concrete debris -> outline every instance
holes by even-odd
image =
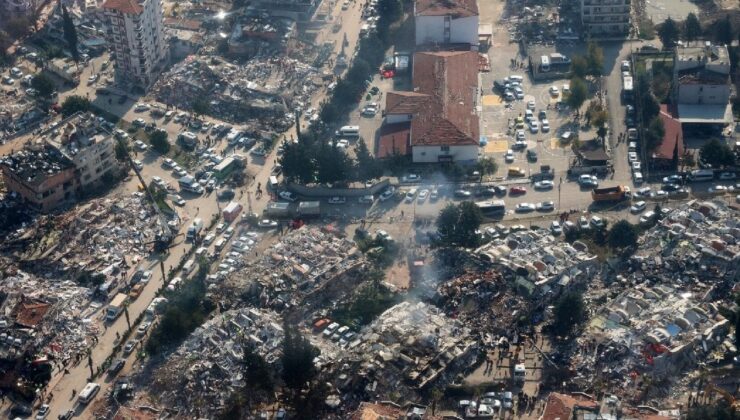
[[[169,407],[177,407],[182,415],[189,417],[196,415],[211,418],[223,409],[227,399],[233,392],[241,389],[245,384],[243,376],[243,350],[245,345],[251,345],[272,367],[280,361],[283,333],[281,317],[274,312],[249,308],[242,308],[221,313],[198,328],[154,374],[154,382],[151,387],[160,397],[160,402]]]

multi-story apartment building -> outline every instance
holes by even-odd
[[[107,35],[112,55],[115,59],[116,79],[129,82],[146,90],[154,82],[169,58],[166,39],[165,40],[162,0],[106,0],[103,7],[107,23]]]
[[[630,24],[631,0],[581,0],[581,16],[583,26],[587,34],[598,36],[626,36],[629,34]]]
[[[443,44],[468,44],[477,48],[478,43],[479,13],[476,0],[461,0],[457,1],[439,0],[417,0],[414,5],[415,33],[416,45]]]
[[[26,148],[0,160],[0,164],[8,190],[17,193],[35,210],[46,212],[86,194],[103,183],[104,175],[119,170],[119,164],[115,157],[115,139],[102,127],[98,118],[91,114],[78,113],[66,119],[56,128],[48,130]]]
[[[730,60],[727,46],[703,44],[677,46],[675,52],[673,83],[673,99],[677,109],[678,116],[682,123],[693,123],[726,124],[732,122],[732,113],[730,100],[732,93],[732,87],[730,77]]]

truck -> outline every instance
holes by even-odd
[[[616,201],[620,201],[629,198],[631,194],[629,188],[624,186],[619,185],[617,186],[602,188],[596,188],[592,190],[592,197],[593,201],[598,202]]]
[[[200,218],[195,218],[192,223],[189,227],[187,231],[186,238],[188,240],[194,241],[198,236],[201,232],[203,228],[203,220]]]
[[[632,76],[628,76],[627,75],[623,76],[623,90],[624,100],[628,100],[632,99],[633,91],[633,80]]]
[[[127,295],[122,293],[118,293],[113,299],[107,308],[106,315],[106,320],[110,321],[114,321],[120,314],[123,310],[127,299]]]
[[[223,217],[226,222],[232,222],[237,219],[243,208],[241,204],[236,202],[231,202],[223,209]]]
[[[306,218],[309,217],[316,217],[320,216],[320,201],[303,201],[299,202],[297,212],[296,212],[298,217]]]
[[[195,178],[189,175],[181,177],[178,181],[179,186],[181,190],[182,190],[199,194],[203,192],[203,188],[202,187]]]

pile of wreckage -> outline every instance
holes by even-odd
[[[93,200],[86,204],[75,208],[59,216],[41,216],[30,226],[21,228],[10,235],[4,243],[1,252],[21,265],[24,269],[40,276],[55,276],[67,279],[81,271],[104,275],[109,279],[124,274],[127,268],[134,265],[148,254],[159,228],[157,217],[148,201],[141,192],[132,194]]]
[[[337,385],[341,389],[358,380],[362,380],[365,384],[364,390],[368,396],[380,399],[387,399],[393,394],[401,395],[402,399],[413,399],[418,396],[418,392],[433,383],[452,382],[461,370],[468,367],[478,354],[478,344],[471,336],[469,330],[456,320],[449,318],[437,308],[426,303],[406,301],[392,307],[380,315],[375,321],[364,328],[359,335],[361,343],[343,353],[347,360],[357,361],[357,368],[349,375],[345,375],[345,383]]]
[[[298,307],[303,301],[314,297],[323,299],[326,295],[332,293],[329,286],[344,274],[364,264],[365,260],[352,241],[332,231],[313,226],[305,226],[289,232],[277,243],[267,250],[259,260],[248,263],[245,268],[233,274],[231,278],[237,289],[247,288],[256,299],[257,306],[280,311]]]
[[[221,59],[192,56],[161,76],[153,89],[154,96],[161,102],[186,109],[190,107],[195,98],[201,98],[209,101],[212,114],[224,120],[239,123],[249,123],[256,130],[283,132],[294,123],[294,117],[288,110],[310,103],[311,96],[321,87],[325,85],[324,78],[316,68],[291,58],[283,57],[268,59],[252,59],[241,65],[232,64]]]
[[[156,370],[153,383],[146,391],[151,395],[159,395],[159,403],[176,410],[186,417],[201,416],[211,417],[223,410],[227,400],[232,394],[245,386],[243,374],[243,358],[245,346],[251,346],[274,370],[279,362],[282,350],[283,329],[281,317],[274,312],[249,308],[243,308],[236,310],[231,310],[214,317],[196,330],[190,336],[169,358],[165,364]]]
[[[731,307],[732,290],[737,288],[738,253],[740,242],[740,222],[737,211],[719,202],[691,201],[672,211],[639,239],[639,248],[629,261],[627,270],[618,275],[610,287],[613,296],[597,309],[584,335],[578,339],[578,348],[571,361],[572,369],[578,373],[574,381],[585,386],[598,377],[609,383],[614,390],[625,390],[625,397],[639,398],[637,385],[646,376],[669,387],[676,385],[700,366],[711,365],[728,360],[736,351],[730,336],[731,322],[720,313],[720,307]],[[660,388],[665,395],[669,388]]]
[[[100,332],[100,325],[92,320],[94,313],[100,307],[90,302],[90,289],[78,286],[70,280],[42,279],[21,271],[8,269],[3,275],[3,280],[0,289],[0,360],[19,360],[30,354],[41,355],[63,362],[85,353],[90,343],[87,341]]]

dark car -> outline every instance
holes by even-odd
[[[506,82],[502,80],[494,80],[494,88],[498,90],[499,92],[503,93],[506,89]]]
[[[224,189],[226,190],[222,190],[217,193],[217,198],[222,201],[230,200],[234,198],[235,194],[234,190],[228,189]]]
[[[531,161],[536,162],[538,158],[536,151],[530,149],[526,151],[527,159]]]
[[[125,365],[126,360],[122,359],[117,359],[117,360],[113,362],[111,366],[109,367],[108,372],[109,374],[114,375],[121,371]]]
[[[478,197],[492,197],[496,195],[496,190],[493,188],[482,188],[484,189],[480,189],[476,190],[475,195]]]
[[[27,417],[32,415],[32,409],[28,406],[20,404],[15,404],[10,410],[10,414],[14,417]]]

